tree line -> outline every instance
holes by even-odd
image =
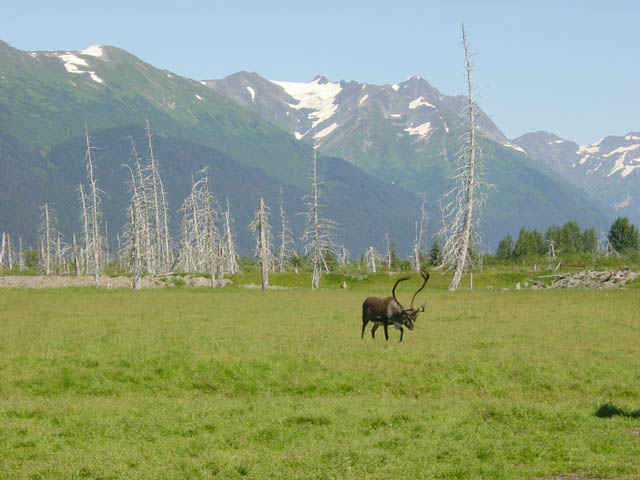
[[[518,260],[526,257],[543,256],[554,259],[561,255],[601,253],[607,255],[616,255],[637,252],[640,244],[640,235],[638,229],[625,217],[618,217],[611,226],[608,233],[599,238],[595,229],[591,227],[581,230],[579,224],[574,221],[570,221],[560,226],[553,225],[548,228],[544,234],[535,229],[529,230],[522,228],[516,240],[509,234],[499,242],[496,252],[496,257],[503,260]]]

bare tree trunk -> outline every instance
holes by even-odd
[[[256,251],[261,267],[261,280],[262,290],[267,290],[269,286],[269,280],[268,275],[271,269],[272,256],[271,249],[271,239],[270,226],[268,222],[268,210],[264,203],[262,196],[259,201],[256,216],[250,226],[251,230],[256,234],[257,239]]]
[[[44,207],[45,223],[45,240],[44,238],[45,246],[44,256],[45,268],[45,275],[51,275],[51,254],[50,250],[51,240],[51,228],[48,204],[45,203]]]
[[[134,224],[132,227],[132,233],[133,237],[132,242],[133,272],[133,280],[132,285],[133,289],[137,290],[141,289],[141,272],[142,268],[141,263],[141,246],[140,237],[141,232],[140,225]],[[137,202],[132,202],[130,209],[130,215],[132,219],[139,219],[139,215]]]
[[[425,207],[426,195],[423,195],[423,198],[421,206],[421,213],[419,222],[416,222],[416,238],[414,244],[413,252],[412,267],[413,271],[419,273],[421,270],[421,264],[420,255],[422,247],[422,239],[426,222],[427,220],[427,215]]]
[[[19,240],[19,248],[18,261],[19,271],[22,272],[25,268],[24,251],[23,253],[22,239],[20,235]]]
[[[87,150],[87,165],[91,203],[90,207],[91,217],[90,227],[91,235],[91,249],[90,254],[92,261],[92,271],[94,278],[94,283],[97,288],[99,286],[101,270],[101,258],[102,244],[100,230],[100,219],[101,217],[99,207],[100,202],[97,182],[94,173],[94,165],[92,159],[90,141],[87,128],[85,127]]]
[[[313,255],[312,260],[313,264],[312,283],[312,288],[315,289],[319,288],[320,277],[321,273],[322,252],[320,242],[319,217],[318,186],[317,157],[317,143],[314,148],[314,155],[312,171],[313,186],[312,195],[313,235]]]
[[[376,260],[377,254],[374,250],[372,246],[370,246],[367,252],[366,257],[366,262],[368,269],[371,273],[376,273],[377,271],[376,264]]]
[[[224,237],[226,252],[224,256],[226,258],[227,270],[231,274],[239,272],[239,267],[237,262],[237,258],[231,225],[230,206],[228,198],[226,202],[227,206],[226,212],[224,213],[225,227],[225,232]]]
[[[471,76],[471,67],[469,57],[469,48],[463,24],[462,29],[463,44],[465,53],[465,58],[468,88],[469,118],[469,140],[467,168],[465,210],[463,227],[462,232],[462,241],[460,245],[460,252],[449,288],[450,291],[456,291],[467,263],[471,243],[472,225],[476,176],[475,172],[476,138],[476,129],[475,106],[473,95],[473,88]]]
[[[269,270],[267,248],[267,241],[265,224],[264,201],[262,196],[259,201],[258,216],[259,220],[260,242],[260,253],[261,275],[262,290],[268,290],[269,280],[268,276]]]
[[[75,264],[75,274],[77,277],[80,273],[81,266],[80,263],[81,262],[79,248],[77,242],[76,235],[77,234],[73,233],[72,240],[72,250],[73,260]]]
[[[84,250],[80,253],[82,253],[82,269],[81,267],[82,274],[87,274],[89,271],[89,248],[90,243],[89,222],[89,213],[87,207],[86,198],[82,184],[81,183],[79,188],[82,212],[81,211],[83,227],[84,245]]]
[[[9,234],[6,235],[7,246],[7,250],[8,264],[9,270],[13,270],[13,255],[11,242],[11,238]]]
[[[468,131],[465,136],[465,141],[459,153],[459,165],[454,179],[456,186],[446,195],[453,198],[445,208],[448,212],[443,223],[441,234],[446,240],[443,249],[443,265],[449,270],[453,270],[453,275],[448,289],[453,292],[457,289],[465,269],[470,263],[470,252],[475,247],[474,216],[474,207],[478,201],[476,191],[478,187],[477,166],[476,108],[473,96],[473,87],[471,77],[472,70],[469,57],[469,48],[465,30],[462,24],[462,37],[465,55],[468,91]]]
[[[280,242],[278,254],[278,272],[285,272],[286,259],[293,251],[289,244],[293,243],[289,235],[290,231],[288,227],[288,223],[286,217],[284,207],[284,195],[282,189],[280,189],[280,216],[281,220],[280,239],[279,237]]]
[[[392,252],[390,239],[388,231],[385,234],[386,254],[385,253],[387,268],[391,270],[392,264]]]
[[[305,253],[311,254],[312,270],[312,289],[319,289],[321,273],[323,268],[328,272],[328,265],[325,258],[325,253],[333,248],[333,244],[330,231],[335,225],[331,222],[321,217],[319,199],[319,181],[318,176],[317,153],[318,146],[316,141],[314,148],[311,177],[312,183],[312,194],[308,196],[309,200],[307,204],[307,223],[303,237],[305,244]]]
[[[3,232],[2,235],[2,242],[0,246],[0,267],[4,264],[5,248],[5,232]]]

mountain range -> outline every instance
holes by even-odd
[[[563,139],[551,133],[540,131],[524,135],[513,141],[524,149],[534,158],[545,163],[556,172],[614,209],[617,215],[629,217],[636,224],[640,223],[640,197],[637,193],[640,186],[640,132],[631,132],[623,136],[607,136],[589,145],[579,146],[574,142]]]
[[[439,229],[439,199],[449,187],[461,135],[465,131],[465,97],[444,95],[417,75],[395,85],[376,85],[353,82],[332,82],[320,76],[307,83],[267,80],[254,73],[241,72],[219,80],[194,80],[155,67],[114,46],[91,47],[83,51],[24,52],[0,41],[0,229],[35,243],[40,205],[46,202],[54,204],[65,236],[79,230],[77,188],[84,179],[85,125],[93,142],[99,186],[107,193],[102,205],[112,238],[121,228],[128,199],[125,164],[130,162],[131,138],[145,152],[144,125],[149,120],[175,227],[179,221],[179,206],[189,190],[192,174],[208,166],[215,197],[222,203],[229,199],[241,252],[251,253],[253,242],[247,229],[261,195],[277,217],[277,198],[281,189],[296,238],[302,234],[303,196],[309,192],[309,174],[314,142],[319,146],[325,215],[339,223],[338,241],[357,254],[371,245],[381,250],[387,232],[400,254],[407,254],[413,241],[415,225],[423,195],[430,213],[429,235]],[[617,187],[604,187],[610,177],[602,177],[602,187],[567,175],[586,169],[566,166],[566,162],[594,165],[595,160],[550,153],[532,134],[509,141],[484,112],[480,117],[485,182],[495,187],[485,189],[486,200],[481,216],[486,250],[493,248],[499,239],[524,227],[541,229],[573,219],[585,226],[608,227],[615,215]],[[616,170],[623,179],[636,177],[632,162]],[[596,145],[603,161],[611,158],[608,140]],[[631,161],[632,148],[615,154],[627,152],[622,161]]]
[[[468,101],[466,97],[444,95],[418,75],[392,85],[375,85],[350,81],[332,82],[320,76],[307,83],[268,80],[255,73],[239,72],[223,79],[204,82],[215,91],[256,112],[264,119],[283,128],[302,141],[311,144],[316,142],[322,152],[342,158],[385,182],[401,186],[408,191],[427,198],[433,224],[439,217],[439,201],[449,188],[460,145],[459,138],[467,128],[465,115]],[[483,208],[481,227],[488,243],[494,245],[506,232],[515,233],[523,226],[541,229],[573,218],[582,224],[604,228],[609,224],[614,211],[578,185],[571,183],[547,163],[530,154],[517,142],[508,139],[481,109],[478,121],[484,164],[484,181],[494,187],[485,190],[486,202]]]

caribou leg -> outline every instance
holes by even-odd
[[[379,326],[378,324],[375,324],[372,329],[371,332],[373,340],[374,338],[375,340],[375,332]]]
[[[363,319],[363,322],[361,334],[361,339],[363,338],[365,330],[366,324],[367,326],[368,321],[367,319]]]
[[[400,326],[398,327],[401,333],[399,342],[402,342],[404,330],[402,326]]]
[[[384,328],[385,338],[387,342],[389,338],[388,331],[388,325],[385,321]]]

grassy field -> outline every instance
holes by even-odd
[[[573,474],[581,478],[640,479],[640,296],[637,289],[610,291],[463,291],[448,293],[436,277],[417,301],[427,300],[427,311],[420,316],[414,329],[398,344],[399,332],[391,330],[389,343],[379,329],[377,340],[361,336],[360,304],[367,295],[387,296],[394,279],[381,276],[374,281],[354,282],[353,288],[300,289],[263,292],[230,287],[220,290],[109,291],[88,289],[0,291],[0,479],[223,478],[286,479],[437,478],[533,479]],[[399,296],[407,299],[407,286]]]

